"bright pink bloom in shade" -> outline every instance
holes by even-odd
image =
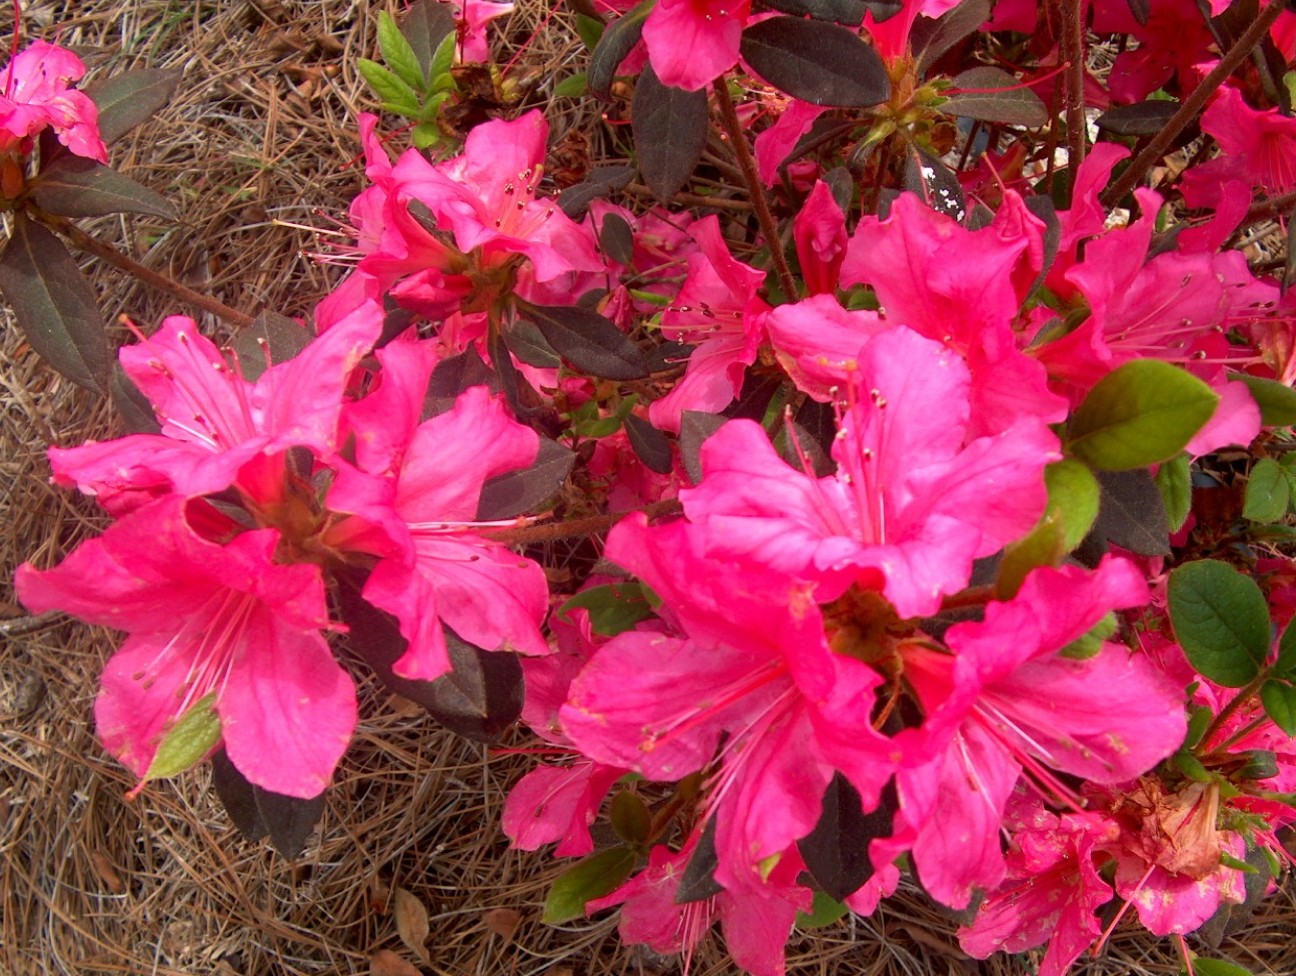
[[[826,183],[819,181],[815,185],[801,210],[794,219],[793,235],[801,271],[810,294],[835,294],[841,266],[844,259],[848,240],[846,229],[845,216]]]
[[[653,69],[664,84],[689,90],[700,89],[735,65],[738,59],[741,34],[750,12],[751,0],[661,0],[648,16],[643,28],[643,37]]]
[[[483,63],[489,60],[490,54],[486,36],[486,24],[492,20],[508,14],[514,9],[514,2],[492,2],[492,0],[448,0],[460,25],[461,59],[466,62]]]
[[[888,62],[908,54],[910,33],[917,16],[921,14],[933,19],[939,17],[959,4],[960,0],[905,0],[899,12],[879,22],[874,22],[874,15],[871,10],[866,14],[865,28],[879,54]]]
[[[989,227],[969,232],[954,219],[929,208],[914,194],[904,193],[894,202],[887,220],[864,216],[852,237],[840,274],[843,287],[863,282],[875,289],[887,323],[906,326],[962,354],[973,374],[971,424],[976,433],[999,433],[1025,415],[1056,423],[1066,416],[1065,402],[1048,390],[1045,370],[1021,351],[1013,326],[1026,293],[1039,270],[1039,235],[1043,225],[1026,211],[1017,194],[1005,193],[1005,205]]]
[[[1119,830],[1112,821],[1096,813],[1051,814],[1036,802],[1018,800],[1019,811],[1010,821],[1012,844],[1008,854],[1008,880],[984,900],[972,924],[958,930],[960,946],[969,954],[982,960],[997,951],[1016,953],[1049,943],[1037,976],[1064,976],[1078,957],[1093,943],[1103,929],[1095,911],[1112,898],[1112,889],[1103,881],[1094,864],[1096,849],[1116,836]]]
[[[162,428],[159,435],[140,434],[67,449],[51,448],[50,459],[56,481],[94,495],[108,511],[119,515],[162,494],[202,495],[236,485],[249,500],[270,504],[281,500],[283,464],[245,468],[251,461],[301,445],[327,461],[337,448],[339,419],[347,380],[380,331],[382,320],[356,313],[316,339],[294,359],[268,368],[256,382],[247,382],[212,342],[201,335],[191,318],[170,316],[154,335],[119,352],[123,369],[153,405]]]
[[[624,942],[645,944],[660,954],[682,954],[686,959],[718,918],[730,953],[737,964],[755,976],[782,976],[785,970],[784,951],[797,911],[808,911],[812,902],[811,890],[795,882],[802,865],[795,849],[788,851],[764,882],[736,891],[724,891],[708,899],[680,904],[675,901],[680,882],[697,845],[697,830],[682,850],[674,853],[661,844],[653,847],[646,867],[612,894],[587,904],[590,913],[621,904],[619,932]]]
[[[1126,103],[1139,101],[1176,78],[1181,92],[1188,93],[1194,88],[1200,76],[1199,65],[1208,59],[1215,41],[1196,3],[1191,0],[1149,0],[1145,24],[1140,24],[1123,0],[1095,0],[1093,26],[1100,33],[1127,33],[1137,40],[1138,44],[1116,56],[1107,85],[1115,102]],[[1219,13],[1227,6],[1227,0],[1211,4],[1220,8]]]
[[[845,310],[830,294],[816,294],[800,302],[778,306],[772,310],[765,320],[771,343],[780,362],[798,388],[820,402],[836,402],[858,366],[858,356],[861,348],[871,337],[891,327],[876,312],[865,310]]]
[[[37,41],[18,53],[0,75],[0,155],[16,148],[22,153],[21,143],[48,127],[53,127],[60,142],[75,154],[107,163],[106,148],[99,135],[97,107],[89,96],[68,87],[85,75],[85,66],[73,52],[42,41]]]
[[[756,294],[764,282],[764,273],[733,258],[720,232],[717,217],[709,216],[693,224],[690,230],[701,250],[688,258],[688,276],[676,300],[662,315],[662,330],[668,339],[697,344],[689,358],[685,374],[668,395],[650,405],[650,421],[660,429],[677,434],[683,410],[718,412],[728,406],[740,391],[746,367],[754,362],[765,334],[764,322],[770,306]]]
[[[992,554],[1031,529],[1045,505],[1043,467],[1059,457],[1055,437],[1041,421],[1026,418],[999,436],[968,438],[970,376],[962,361],[949,350],[900,326],[873,337],[858,353],[858,368],[843,393],[848,402],[832,452],[838,471],[819,480],[782,462],[759,426],[747,421],[729,422],[703,444],[701,485],[680,492],[688,517],[703,526],[710,551],[818,584],[817,599],[830,602],[853,584],[882,592],[904,619],[935,613],[944,597],[966,586],[973,559]]]
[[[1217,206],[1223,185],[1236,181],[1269,194],[1284,193],[1296,187],[1296,119],[1281,114],[1278,109],[1258,110],[1251,107],[1238,90],[1230,86],[1223,86],[1202,115],[1201,123],[1203,131],[1214,137],[1221,150],[1221,156],[1202,165],[1191,168],[1182,175],[1180,184],[1190,206]]]
[[[220,546],[196,534],[187,515],[203,504],[172,497],[137,510],[110,526],[103,536],[84,542],[56,568],[42,572],[26,564],[17,569],[16,585],[21,600],[35,613],[57,608],[91,622],[131,633],[106,666],[96,707],[97,730],[107,749],[139,776],[145,775],[166,732],[189,707],[213,692],[228,757],[249,781],[279,794],[311,798],[325,789],[352,733],[357,717],[354,687],[346,672],[335,662],[320,630],[329,627],[322,576],[315,565],[277,565],[273,558],[280,536],[273,529],[247,532]]]
[[[530,465],[538,452],[538,435],[510,418],[504,405],[484,387],[472,387],[459,396],[453,408],[414,427],[403,451],[393,452],[391,442],[377,442],[367,456],[358,451],[357,459],[371,471],[341,466],[328,498],[329,507],[373,526],[384,541],[359,546],[382,556],[362,592],[367,601],[395,615],[410,646],[392,668],[403,677],[432,680],[450,669],[441,623],[445,623],[467,642],[488,650],[509,649],[528,654],[548,654],[548,646],[538,630],[547,608],[548,590],[542,569],[534,562],[482,537],[476,514],[483,484],[492,477]],[[406,430],[422,407],[423,385],[408,378],[379,387],[363,415],[390,415]],[[414,375],[431,368],[420,343],[392,343],[379,353],[385,369]],[[417,360],[412,366],[399,364],[404,357]]]
[[[1035,570],[1012,601],[988,604],[983,621],[952,626],[944,638],[953,656],[914,643],[903,646],[904,673],[928,716],[921,730],[912,733],[925,741],[910,752],[938,756],[933,762],[897,773],[903,820],[919,832],[912,846],[920,877],[934,897],[957,908],[967,905],[974,887],[992,887],[1002,878],[1004,868],[998,847],[999,818],[1022,769],[1038,789],[1061,802],[1076,802],[1050,771],[1059,770],[1100,784],[1125,782],[1146,771],[1177,748],[1186,733],[1182,691],[1122,645],[1108,643],[1094,656],[1082,661],[1060,656],[1059,651],[1094,627],[1108,611],[1142,605],[1148,597],[1146,585],[1131,563],[1108,557],[1093,574],[1073,567]]]
[[[570,700],[560,713],[563,729],[581,752],[599,762],[631,768],[653,779],[674,781],[716,763],[703,789],[701,819],[716,818],[717,881],[736,895],[761,881],[761,862],[784,852],[818,822],[822,795],[837,767],[852,781],[868,809],[874,808],[896,761],[890,741],[873,730],[870,721],[875,689],[883,679],[862,661],[829,651],[819,610],[803,591],[702,555],[695,528],[682,520],[649,529],[641,514],[620,522],[608,539],[607,557],[642,578],[664,602],[660,613],[674,626],[674,634],[640,630],[620,634],[600,649],[572,685]]]
[[[753,141],[753,149],[760,178],[766,186],[773,186],[779,181],[779,167],[791,154],[797,143],[811,128],[814,121],[829,108],[816,105],[793,98],[774,123],[759,133]]]

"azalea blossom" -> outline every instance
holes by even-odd
[[[321,630],[330,628],[322,576],[314,564],[282,565],[274,557],[281,538],[272,528],[245,532],[220,545],[196,531],[195,521],[231,523],[204,503],[173,495],[137,509],[81,545],[58,566],[44,572],[24,563],[15,576],[19,597],[33,613],[59,609],[96,624],[128,632],[129,636],[105,666],[95,710],[98,733],[106,748],[138,776],[146,777],[165,735],[185,713],[210,695],[221,726],[220,738],[231,761],[248,781],[275,793],[304,798],[316,796],[327,787],[357,721],[355,690],[350,677],[335,661]]]

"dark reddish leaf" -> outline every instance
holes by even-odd
[[[1128,105],[1113,107],[1096,118],[1095,123],[1100,129],[1118,136],[1137,136],[1154,135],[1162,130],[1171,117],[1182,107],[1178,101],[1149,100]]]
[[[1021,87],[1017,78],[998,68],[987,66],[980,66],[961,73],[954,78],[952,83],[956,89],[1000,89],[996,91],[981,91],[953,94],[939,109],[946,114],[1003,124],[1037,128],[1048,124],[1049,114],[1042,100],[1029,88]]]
[[[684,411],[681,416],[679,441],[683,465],[693,484],[699,484],[702,478],[702,471],[700,461],[700,452],[702,443],[729,420],[725,416],[695,411]]]
[[[558,200],[559,206],[570,217],[577,220],[582,218],[593,200],[605,197],[629,184],[636,172],[635,167],[622,165],[598,167],[590,171],[585,181],[567,188],[560,193]]]
[[[244,379],[253,382],[261,376],[269,366],[289,361],[301,352],[313,340],[309,330],[294,320],[271,311],[262,311],[251,325],[241,331],[232,345]]]
[[[427,394],[429,398],[444,398],[452,402],[462,392],[472,386],[488,385],[494,393],[501,392],[498,375],[484,363],[474,344],[463,353],[438,362],[430,379]]]
[[[961,222],[966,215],[966,204],[962,188],[955,173],[942,161],[922,150],[914,148],[908,154],[903,176],[905,189],[918,194],[932,209],[945,214]]]
[[[935,20],[921,15],[916,18],[910,33],[910,46],[917,64],[917,73],[921,78],[940,57],[978,29],[980,25],[990,18],[992,4],[991,0],[965,0],[960,4]]]
[[[632,266],[634,255],[634,232],[626,220],[616,213],[607,213],[604,217],[599,232],[599,244],[605,254],[622,265]]]
[[[248,841],[256,841],[267,835],[268,830],[257,807],[252,784],[235,768],[222,746],[212,757],[212,782],[218,796],[234,824]]]
[[[856,27],[861,25],[866,11],[882,5],[870,3],[865,0],[764,0],[765,6],[790,15],[804,15],[818,20]],[[900,5],[895,3],[892,13],[898,12]]]
[[[66,248],[53,233],[19,213],[15,213],[12,236],[0,254],[0,290],[14,311],[15,317],[32,348],[59,373],[81,386],[100,394],[107,392],[113,359],[92,289]]]
[[[110,394],[112,401],[123,421],[123,425],[129,433],[143,433],[158,434],[162,430],[151,403],[125,373],[119,363],[114,363],[110,379]]]
[[[519,303],[519,313],[536,326],[552,348],[577,369],[596,377],[613,380],[631,380],[646,377],[648,372],[643,352],[607,318],[591,310],[575,306],[540,306]]]
[[[816,105],[846,107],[866,107],[886,101],[890,93],[890,84],[880,56],[856,32],[834,24],[780,15],[754,24],[743,31],[740,54],[758,76],[783,92]]]
[[[517,320],[503,334],[504,344],[518,361],[531,366],[541,368],[558,368],[561,364],[561,359],[536,326],[526,320]]]
[[[509,518],[538,509],[558,492],[574,465],[576,454],[552,440],[542,438],[536,461],[530,467],[500,475],[487,481],[483,487],[476,518],[485,521]]]
[[[178,69],[146,69],[112,75],[84,89],[99,109],[98,124],[101,137],[106,144],[111,144],[127,132],[150,117],[168,102],[179,83],[183,72]]]
[[[1170,555],[1168,519],[1162,496],[1155,481],[1146,468],[1126,471],[1094,471],[1101,489],[1099,513],[1088,536],[1076,551],[1076,558],[1087,565],[1094,566],[1113,544],[1144,556]]]
[[[71,217],[86,217],[117,213],[140,213],[171,219],[176,217],[175,209],[165,198],[109,167],[79,156],[65,155],[43,170],[31,185],[31,195],[39,207],[50,213]]]
[[[283,795],[266,790],[254,784],[252,789],[260,817],[268,832],[272,846],[283,856],[292,859],[300,854],[325,808],[325,793],[306,799]]]
[[[620,65],[640,41],[645,20],[656,4],[656,0],[644,0],[620,17],[606,28],[593,52],[586,74],[588,92],[603,101],[612,101],[611,86]]]
[[[673,461],[669,439],[648,421],[634,414],[629,414],[624,423],[628,439],[632,448],[641,461],[651,470],[660,474],[669,474],[673,468]]]
[[[709,110],[706,90],[687,91],[662,84],[649,64],[637,79],[631,107],[632,134],[641,174],[645,183],[659,199],[665,202],[671,201],[692,175],[705,147],[709,129]]]
[[[674,898],[675,904],[684,904],[709,899],[725,889],[714,878],[714,873],[718,865],[718,856],[715,844],[716,822],[713,816],[708,820],[692,856],[682,876]]]
[[[798,848],[812,877],[830,897],[840,901],[857,891],[875,872],[868,851],[870,840],[891,835],[896,801],[894,786],[888,782],[878,809],[867,813],[863,811],[861,797],[853,785],[838,772],[825,790],[821,815],[813,831],[798,842]]]
[[[437,0],[417,0],[407,11],[400,25],[400,31],[412,48],[425,79],[429,79],[435,51],[446,36],[456,30],[456,23],[450,6]]]

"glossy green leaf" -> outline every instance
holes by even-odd
[[[555,880],[545,904],[542,919],[547,924],[561,924],[583,916],[586,903],[611,893],[629,877],[636,860],[635,851],[624,847],[619,847],[589,856],[567,870]]]
[[[1296,618],[1283,631],[1278,644],[1278,655],[1274,667],[1275,674],[1290,677],[1296,676]]]
[[[605,584],[584,589],[563,604],[557,611],[559,619],[567,620],[572,610],[583,609],[588,610],[591,627],[596,634],[610,637],[631,629],[640,621],[652,615],[653,608],[646,596],[642,584],[631,582]]]
[[[1262,422],[1265,426],[1289,426],[1296,425],[1296,391],[1282,383],[1272,380],[1239,373],[1234,373],[1229,376],[1230,380],[1245,383],[1260,409]]]
[[[582,72],[567,77],[553,87],[553,96],[561,98],[579,98],[585,95],[588,90],[587,75]]]
[[[221,722],[215,708],[216,694],[212,692],[192,705],[165,734],[143,779],[147,781],[175,776],[197,764],[221,739]]]
[[[846,914],[848,910],[846,905],[834,899],[826,893],[821,891],[814,892],[811,910],[807,913],[798,911],[795,924],[799,929],[808,930],[825,927],[835,922]]]
[[[399,114],[416,115],[420,107],[417,92],[392,71],[371,60],[361,58],[356,61],[358,70],[383,103],[384,108]]]
[[[0,291],[13,310],[18,325],[37,354],[68,380],[99,394],[107,392],[113,359],[92,288],[61,241],[50,231],[19,213],[14,215],[13,232],[0,255]]]
[[[642,798],[628,790],[622,790],[614,796],[610,806],[610,821],[618,836],[628,844],[644,844],[650,839],[652,832],[652,817]]]
[[[1270,626],[1267,602],[1256,583],[1227,564],[1216,560],[1197,560],[1180,566],[1171,573],[1168,586],[1169,610],[1175,635],[1195,669],[1204,676],[1226,687],[1240,687],[1255,678],[1268,655]]]
[[[1192,496],[1191,473],[1191,466],[1187,455],[1182,455],[1162,463],[1156,476],[1156,485],[1161,494],[1169,530],[1175,532],[1182,528],[1191,509]]]
[[[1093,387],[1072,418],[1068,433],[1070,452],[1094,466],[1111,470],[1128,470],[1166,461],[1179,454],[1215,411],[1219,398],[1205,383],[1185,371],[1160,360],[1148,359],[1131,361],[1106,376]]]
[[[1261,701],[1269,718],[1289,736],[1296,736],[1296,687],[1283,681],[1269,680],[1261,687]]]
[[[409,41],[404,37],[391,14],[386,11],[379,11],[378,38],[379,48],[385,63],[400,79],[416,91],[422,90],[426,82],[423,67]]]
[[[1290,490],[1287,477],[1278,462],[1270,458],[1261,458],[1252,467],[1245,491],[1243,511],[1243,517],[1254,522],[1271,523],[1281,520],[1286,514],[1290,500]]]

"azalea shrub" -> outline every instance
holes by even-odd
[[[958,914],[958,942],[971,957],[1031,951],[1040,976],[1061,976],[1123,924],[1176,940],[1186,972],[1245,972],[1213,953],[1288,870],[1283,836],[1296,816],[1296,531],[1288,517],[1296,484],[1296,360],[1290,259],[1241,245],[1241,233],[1269,220],[1280,248],[1296,190],[1296,17],[1278,4],[1129,0],[1047,7],[1007,0],[580,4],[577,21],[591,51],[583,71],[553,82],[569,98],[629,98],[624,157],[548,175],[549,123],[489,58],[486,25],[509,5],[421,0],[399,22],[384,13],[364,76],[395,123],[360,115],[365,180],[326,258],[349,268],[309,322],[231,311],[238,335],[223,348],[182,315],[136,334],[112,359],[92,302],[61,242],[74,218],[122,209],[167,214],[168,204],[107,166],[106,145],[163,103],[176,78],[148,72],[73,89],[84,69],[71,53],[37,41],[0,74],[0,188],[11,217],[0,286],[37,351],[69,379],[113,396],[132,432],[110,441],[50,447],[54,482],[93,496],[112,522],[52,568],[18,567],[17,594],[32,612],[60,610],[127,635],[104,669],[94,717],[103,745],[145,785],[211,759],[213,785],[239,827],[292,855],[304,844],[358,720],[354,670],[366,669],[458,734],[493,742],[520,720],[544,746],[506,800],[502,827],[516,847],[566,859],[544,909],[552,924],[617,907],[624,939],[688,958],[717,921],[734,962],[757,976],[781,975],[789,933],[872,912],[904,884]]]

